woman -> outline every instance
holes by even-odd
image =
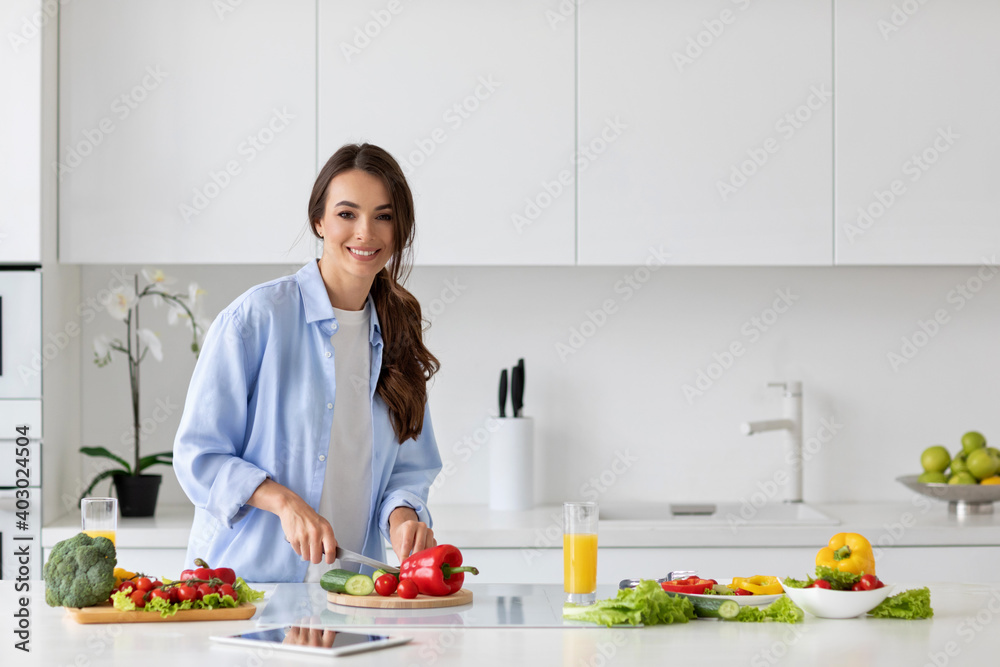
[[[429,487],[441,467],[426,399],[426,383],[440,365],[422,342],[420,303],[400,285],[409,272],[414,216],[412,196],[398,163],[381,148],[367,144],[343,146],[318,173],[307,211],[313,233],[324,242],[321,259],[288,276],[252,288],[219,314],[209,331],[191,381],[174,447],[174,469],[183,488],[196,507],[186,564],[201,556],[211,565],[231,567],[248,581],[315,581],[333,565],[336,545],[383,561],[383,538],[388,538],[398,559],[435,544],[426,502]],[[339,565],[359,572],[359,566],[345,562]]]

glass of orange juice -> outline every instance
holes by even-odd
[[[82,528],[84,533],[94,538],[104,537],[116,544],[116,534],[118,511],[118,502],[116,498],[84,498],[81,502]]]
[[[569,502],[564,504],[563,558],[564,562],[564,587],[567,602],[585,605],[593,604],[596,600],[597,557],[598,543],[598,504],[591,502]]]

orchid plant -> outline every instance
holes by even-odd
[[[100,335],[94,339],[94,363],[101,368],[112,363],[115,352],[126,355],[129,373],[134,437],[134,455],[132,464],[104,447],[84,447],[79,450],[88,456],[103,457],[117,462],[120,466],[99,472],[81,496],[86,497],[100,481],[114,475],[140,475],[142,471],[154,465],[172,465],[172,450],[140,457],[139,367],[149,354],[157,361],[163,360],[163,346],[157,334],[149,328],[140,328],[140,302],[149,297],[155,308],[168,303],[167,324],[174,325],[183,321],[191,332],[191,350],[196,356],[199,352],[199,341],[207,326],[196,318],[195,312],[199,297],[204,293],[195,282],[190,283],[187,293],[170,291],[168,287],[177,281],[157,269],[143,269],[142,274],[147,284],[139,291],[139,275],[133,276],[133,285],[122,285],[114,289],[105,307],[112,318],[124,322],[126,329],[124,339]]]

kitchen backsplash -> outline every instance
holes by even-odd
[[[442,366],[429,391],[435,432],[445,467],[432,490],[432,503],[487,503],[488,447],[496,412],[499,372],[524,357],[526,366],[525,415],[536,418],[535,496],[540,504],[590,498],[604,502],[649,501],[742,501],[753,503],[784,497],[774,482],[786,470],[784,434],[741,435],[743,421],[783,417],[781,391],[765,387],[769,380],[801,380],[804,384],[805,496],[806,501],[907,500],[911,495],[893,478],[918,471],[920,451],[937,442],[954,450],[965,430],[978,430],[1000,443],[999,377],[1000,281],[991,267],[851,268],[418,267],[407,284],[432,322],[425,339]],[[144,305],[143,324],[163,337],[164,362],[149,359],[141,366],[145,454],[171,448],[195,358],[186,348],[184,328],[167,326],[165,313]],[[119,329],[104,312],[82,323],[82,443],[124,452],[130,427],[127,369],[119,360],[103,370],[91,363],[93,338],[100,333],[117,334]],[[184,286],[193,280],[206,290],[200,310],[208,321],[249,286],[298,270],[298,266],[162,266]],[[113,273],[137,267],[84,266],[80,300],[98,299],[101,291],[118,283]],[[160,468],[165,477],[160,503],[181,503],[186,499],[171,471]],[[83,460],[82,478],[92,477],[94,462]]]

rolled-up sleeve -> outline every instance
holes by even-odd
[[[418,437],[400,445],[396,460],[385,491],[380,502],[378,518],[379,529],[385,539],[389,541],[389,516],[393,510],[399,507],[411,507],[421,521],[432,527],[432,520],[427,504],[429,489],[441,469],[442,465],[434,433],[428,404],[426,404],[422,431]]]
[[[223,311],[209,329],[189,386],[183,413],[174,443],[173,467],[181,486],[196,507],[206,510],[222,524],[229,528],[249,511],[247,502],[256,489],[268,476],[264,470],[241,458],[245,445],[249,389],[254,377],[240,323],[234,313]]]

